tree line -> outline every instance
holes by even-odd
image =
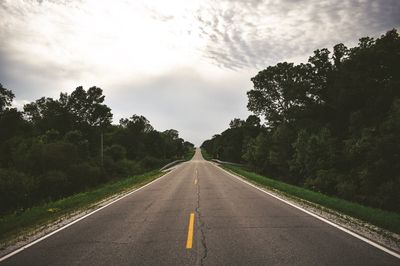
[[[58,99],[44,97],[25,105],[22,112],[12,107],[12,102],[15,96],[13,92],[0,84],[0,214],[21,210],[37,204],[57,199],[92,188],[97,185],[158,168],[167,163],[177,159],[181,159],[193,150],[194,145],[179,137],[178,131],[172,129],[161,132],[155,130],[144,116],[135,115],[120,120],[118,125],[112,124],[112,115],[111,110],[104,102],[103,90],[97,87],[92,87],[86,90],[78,86],[71,94],[61,93]]]
[[[264,69],[251,79],[254,88],[247,92],[249,110],[254,113],[245,120],[235,119],[231,121],[230,128],[206,141],[202,144],[202,148],[215,158],[222,160],[243,163],[256,172],[287,182],[327,194],[383,209],[400,212],[400,36],[394,28],[375,40],[369,37],[361,38],[356,47],[348,48],[342,44],[334,45],[332,54],[328,49],[317,49],[306,63],[296,64],[284,62]],[[265,123],[261,124],[259,117],[264,119]]]

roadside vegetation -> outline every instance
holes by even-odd
[[[205,160],[209,160],[213,159],[211,155],[209,155],[205,149],[201,149],[201,152],[202,156]]]
[[[50,201],[44,204],[36,206],[20,212],[16,212],[0,217],[0,240],[1,246],[11,239],[26,232],[29,232],[41,226],[46,225],[63,217],[66,217],[78,211],[93,207],[102,200],[112,196],[132,189],[143,185],[153,180],[162,175],[162,173],[158,171],[152,171],[141,175],[137,175],[100,185],[94,189],[84,192],[78,193],[68,197],[54,201]]]
[[[242,167],[225,164],[221,166],[231,172],[235,173],[261,185],[283,192],[286,196],[304,200],[321,205],[330,209],[361,220],[396,233],[400,233],[400,214],[366,206],[356,203],[330,196],[298,186],[292,185],[270,178],[252,172]]]
[[[183,160],[187,161],[191,160],[195,153],[196,149],[193,147],[194,148],[189,148],[183,157]]]
[[[254,113],[245,120],[237,119],[232,120],[228,129],[206,141],[201,146],[212,158],[243,164],[252,172],[271,177],[275,180],[307,189],[304,195],[318,195],[322,202],[331,206],[331,201],[336,201],[338,206],[332,205],[334,209],[340,209],[354,215],[398,232],[398,215],[400,211],[400,52],[400,36],[394,28],[377,39],[366,37],[361,39],[356,47],[348,48],[342,44],[334,45],[332,54],[327,48],[316,50],[306,64],[296,64],[284,62],[264,69],[251,79],[255,87],[248,92],[248,110]],[[259,176],[253,175],[258,181],[267,182]],[[393,213],[383,212],[379,213],[378,209],[385,210]],[[328,196],[342,199],[347,201],[337,200]],[[372,208],[362,207],[355,202]],[[358,209],[363,209],[362,213],[358,213]]]
[[[76,88],[71,94],[61,93],[58,99],[44,97],[25,105],[22,111],[12,108],[13,92],[0,84],[0,218],[23,214],[35,206],[44,206],[78,193],[90,191],[102,185],[120,181],[129,176],[136,176],[153,170],[175,160],[187,158],[193,153],[194,145],[179,137],[178,131],[172,129],[161,132],[154,129],[145,117],[136,115],[120,120],[118,125],[113,125],[111,109],[104,102],[105,96],[100,88],[92,87],[86,90],[81,87]]]

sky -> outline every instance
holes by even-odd
[[[267,67],[282,61],[299,63],[307,60],[314,50],[322,48],[332,49],[335,44],[342,43],[349,47],[355,46],[362,36],[378,37],[393,28],[400,28],[400,0],[394,0],[228,0],[134,0],[130,1],[72,0],[0,0],[0,84],[16,93],[14,104],[18,108],[43,96],[57,98],[60,92],[70,92],[80,85],[87,89],[93,85],[102,88],[106,97],[105,103],[112,108],[115,123],[134,114],[144,115],[159,132],[171,128],[180,131],[180,136],[198,146],[205,140],[227,128],[231,119],[236,117],[244,119],[248,116],[246,92],[252,89],[251,77]]]

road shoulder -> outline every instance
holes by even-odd
[[[222,167],[217,163],[209,162],[228,174],[244,182],[254,186],[268,194],[270,194],[277,198],[296,206],[300,209],[302,209],[330,222],[349,231],[383,247],[395,253],[400,259],[400,235],[378,227],[365,222],[350,216],[346,215],[323,206],[294,196],[289,196],[281,191],[264,186],[233,171]]]
[[[174,169],[170,169],[171,171],[167,171],[155,174],[145,181],[137,184],[132,185],[128,188],[95,202],[82,207],[79,207],[61,216],[43,223],[30,227],[11,238],[4,243],[1,243],[0,252],[0,261],[17,252],[17,253],[30,246],[56,233],[85,218],[118,201],[167,176]]]

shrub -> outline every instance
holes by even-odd
[[[38,182],[39,184],[37,198],[48,200],[52,200],[60,198],[68,194],[69,189],[71,185],[70,181],[66,173],[61,171],[53,170],[45,173],[38,177]]]
[[[93,165],[88,162],[77,163],[73,165],[68,169],[68,173],[70,178],[71,188],[71,192],[76,191],[80,191],[87,188],[91,187],[99,183],[103,180],[103,174],[100,167]]]
[[[104,153],[106,155],[110,157],[115,161],[118,161],[123,159],[126,158],[126,149],[122,146],[117,144],[113,144],[112,146],[105,148]]]
[[[140,161],[140,165],[141,165],[143,169],[154,169],[158,167],[161,167],[165,162],[165,160],[162,160],[154,157],[148,156],[147,156]]]
[[[16,170],[12,169],[0,169],[0,213],[4,213],[10,210],[14,209],[27,207],[32,204],[31,199],[33,192],[36,187],[35,180],[30,176]]]

